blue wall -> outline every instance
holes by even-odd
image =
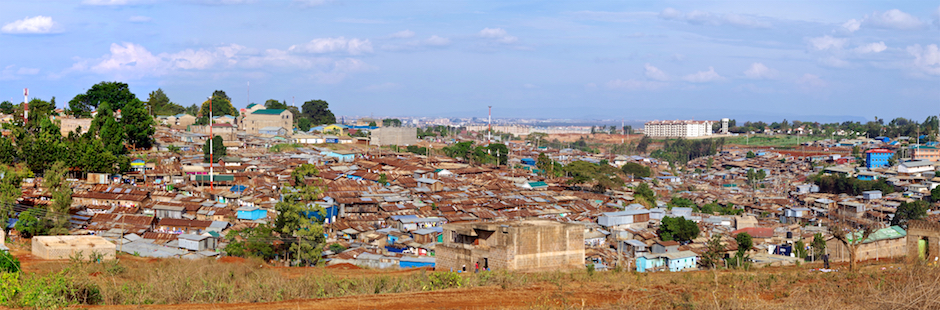
[[[869,169],[888,166],[888,159],[895,155],[892,153],[876,153],[872,152],[870,153],[866,153],[866,167]]]

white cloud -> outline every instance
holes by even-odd
[[[933,21],[935,26],[940,27],[940,6],[938,6],[938,7],[934,12],[932,15],[934,18],[934,20]]]
[[[854,19],[850,19],[850,20],[843,24],[842,27],[849,32],[854,32],[860,29],[861,23],[861,21]]]
[[[757,62],[752,64],[748,69],[744,71],[745,76],[751,79],[772,79],[776,77],[777,71],[773,69],[769,68],[765,65]]]
[[[870,16],[866,18],[865,23],[880,28],[898,29],[903,30],[921,28],[925,24],[919,19],[909,14],[896,9],[892,9],[885,12],[880,12],[876,11]]]
[[[822,88],[828,86],[828,83],[816,75],[806,73],[795,82],[802,87],[809,89],[810,88]]]
[[[300,70],[319,83],[338,83],[352,73],[370,70],[374,68],[358,59],[350,58],[335,59],[330,57],[311,56],[295,53],[289,50],[270,49],[259,52],[249,52],[245,47],[233,44],[207,49],[186,49],[179,52],[154,54],[141,45],[131,43],[111,44],[109,53],[97,59],[79,60],[69,69],[59,74],[50,75],[55,78],[74,72],[88,72],[120,79],[136,79],[205,70],[248,70],[278,68],[289,70]]]
[[[848,41],[848,39],[842,38],[836,38],[826,35],[822,37],[810,38],[809,42],[812,48],[816,50],[841,49]]]
[[[436,35],[432,35],[432,36],[425,40],[424,41],[425,45],[436,46],[444,46],[450,44],[450,40],[446,38],[440,37]]]
[[[485,28],[477,34],[481,37],[495,40],[497,42],[507,44],[515,43],[518,39],[517,37],[509,35],[504,29],[500,28]]]
[[[879,42],[871,43],[859,46],[854,49],[855,52],[860,53],[879,53],[887,49],[887,45],[883,42]]]
[[[0,80],[15,80],[19,79],[24,75],[35,75],[39,73],[41,69],[35,68],[18,67],[15,65],[9,65],[0,70]]]
[[[139,23],[143,23],[152,21],[152,18],[145,16],[133,16],[129,18],[128,21],[133,22]]]
[[[645,76],[648,78],[659,81],[664,81],[668,80],[668,75],[666,74],[661,70],[647,63],[646,65],[645,63]]]
[[[916,69],[924,72],[930,75],[940,75],[940,48],[935,44],[931,44],[925,47],[918,44],[907,47],[908,53],[914,57],[913,65]]]
[[[50,33],[54,32],[57,25],[50,17],[40,15],[35,17],[28,17],[5,25],[0,29],[3,33],[20,34],[31,34]]]
[[[732,13],[720,14],[713,14],[709,12],[695,10],[688,13],[684,13],[672,8],[665,8],[659,15],[660,18],[668,20],[675,20],[684,21],[690,24],[715,26],[728,25],[737,27],[752,28],[769,28],[773,26],[770,23],[756,18]]]
[[[697,83],[701,83],[719,81],[723,80],[725,78],[716,73],[713,67],[709,67],[709,71],[702,71],[687,75],[683,77],[683,80],[690,82]]]
[[[294,0],[294,3],[301,6],[306,7],[312,7],[319,6],[327,4],[332,1],[326,0]]]
[[[348,40],[343,37],[338,37],[336,38],[318,38],[304,44],[291,46],[288,50],[292,52],[307,53],[317,53],[319,54],[326,53],[345,52],[352,55],[359,55],[365,53],[369,53],[374,52],[370,40],[350,39]]]
[[[415,33],[412,31],[408,30],[404,30],[391,34],[390,36],[391,38],[395,38],[404,39],[414,37]]]
[[[825,57],[818,60],[819,64],[830,67],[839,68],[845,68],[849,66],[848,62],[835,56],[827,56],[829,57]]]
[[[668,84],[662,82],[650,81],[637,80],[633,79],[623,80],[616,79],[618,80],[611,80],[604,85],[609,89],[627,90],[631,91],[638,90],[657,90],[663,88]],[[590,86],[594,84],[589,84]]]
[[[88,5],[100,5],[104,6],[113,5],[124,5],[128,4],[128,0],[85,0],[81,3]]]

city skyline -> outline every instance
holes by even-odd
[[[910,118],[919,122],[940,112],[940,5],[927,2],[701,2],[673,1],[649,3],[438,2],[267,1],[209,0],[204,1],[88,0],[84,1],[5,1],[0,7],[0,99],[21,102],[23,88],[30,87],[30,96],[47,100],[56,95],[59,107],[100,81],[124,81],[143,101],[151,91],[161,87],[174,102],[186,106],[200,103],[216,89],[224,90],[238,109],[248,105],[248,82],[252,104],[272,99],[301,103],[315,99],[327,100],[336,115],[486,117],[486,107],[492,104],[494,117],[594,119],[706,119],[835,121]]]

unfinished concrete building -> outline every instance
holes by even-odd
[[[69,259],[80,255],[83,259],[87,260],[91,258],[93,253],[100,255],[106,260],[115,259],[116,253],[116,245],[98,236],[93,236],[84,235],[80,236],[36,236],[32,238],[32,255],[42,259]]]
[[[522,221],[483,223],[463,223],[445,224],[443,228],[443,243],[436,246],[436,270],[460,270],[473,271],[479,263],[479,269],[525,271],[553,270],[583,267],[585,254],[584,245],[584,226],[545,220],[527,220]]]
[[[394,145],[402,146],[415,145],[417,142],[417,128],[413,127],[385,127],[372,130],[370,138],[370,144],[379,146]]]

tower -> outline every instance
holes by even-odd
[[[721,134],[728,134],[729,132],[729,121],[731,121],[727,118],[722,118],[721,121]]]

